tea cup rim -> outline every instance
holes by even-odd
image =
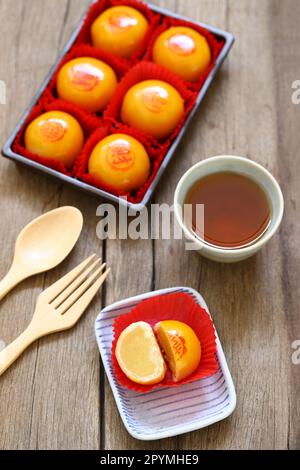
[[[282,191],[279,184],[273,175],[262,165],[246,157],[230,155],[220,155],[205,159],[192,166],[181,178],[176,188],[174,198],[174,208],[176,219],[187,238],[199,245],[199,250],[204,249],[207,254],[224,256],[226,258],[242,256],[248,257],[257,252],[273,237],[279,228],[283,218],[284,212],[284,199]],[[207,244],[195,235],[191,229],[187,226],[183,219],[183,204],[180,203],[180,197],[183,191],[187,194],[188,190],[194,186],[187,183],[190,176],[204,166],[209,167],[221,162],[225,163],[229,162],[236,163],[240,166],[233,171],[239,174],[244,174],[242,170],[243,166],[251,166],[261,173],[265,179],[271,183],[277,194],[279,202],[276,206],[277,212],[272,225],[266,231],[264,235],[250,246],[236,249],[228,249],[219,247],[215,247]],[[212,172],[207,172],[205,176],[212,173],[218,173],[227,170],[217,169]],[[259,184],[255,176],[248,176],[254,181]]]

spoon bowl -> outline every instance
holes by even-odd
[[[23,280],[34,275],[50,270],[59,265],[70,253],[74,247],[81,233],[83,225],[83,218],[81,212],[77,209],[73,207],[62,207],[47,213],[36,219],[24,228],[18,237],[15,248],[15,253],[12,267],[7,275],[0,284],[0,300],[13,288]]]
[[[61,263],[71,251],[75,245],[81,232],[83,224],[83,220],[81,212],[77,209],[72,207],[63,207],[47,213],[38,218],[23,229],[18,238],[16,243],[15,260],[19,263],[23,264],[24,268],[30,269],[32,273],[37,274],[52,269]]]

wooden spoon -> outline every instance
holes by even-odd
[[[52,269],[61,263],[70,253],[74,247],[81,233],[83,225],[83,218],[81,212],[77,209],[73,207],[63,207],[47,213],[36,219],[23,229],[18,238],[16,243],[14,259],[11,268],[6,276],[0,283],[0,301],[18,284],[29,277]]]

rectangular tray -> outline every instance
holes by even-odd
[[[236,392],[221,344],[217,334],[217,355],[220,369],[212,376],[177,388],[161,388],[145,393],[136,393],[120,386],[113,372],[111,353],[113,338],[113,325],[115,318],[127,313],[134,307],[144,300],[151,297],[165,295],[176,292],[184,292],[190,295],[209,313],[208,307],[200,294],[191,288],[179,287],[145,294],[122,301],[108,307],[101,311],[95,323],[95,331],[98,344],[104,366],[120,415],[129,434],[136,439],[146,441],[158,440],[194,431],[211,425],[228,417],[234,410],[236,406]]]
[[[163,15],[178,19],[182,19],[201,26],[214,34],[223,38],[225,42],[224,46],[213,68],[199,93],[195,106],[189,115],[183,127],[167,153],[157,173],[140,204],[133,204],[123,199],[78,180],[60,173],[39,163],[32,161],[13,151],[12,146],[17,135],[27,118],[31,110],[44,92],[50,81],[52,76],[62,59],[72,46],[77,37],[85,19],[88,9],[63,50],[54,65],[51,69],[44,82],[31,102],[25,112],[20,121],[6,142],[2,150],[2,155],[17,162],[28,166],[32,169],[56,178],[67,184],[115,203],[122,204],[123,206],[130,207],[135,210],[142,210],[148,203],[152,197],[157,186],[161,178],[181,141],[192,119],[204,98],[215,76],[228,54],[234,43],[234,36],[230,33],[203,23],[193,21],[189,18],[174,13],[170,11],[151,4],[147,4],[153,11]]]

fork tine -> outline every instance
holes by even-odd
[[[98,292],[100,288],[105,281],[111,270],[107,269],[105,273],[77,300],[77,302],[72,305],[65,313],[62,317],[65,321],[67,327],[74,326],[79,320],[86,310],[89,305],[92,301]]]
[[[56,310],[59,314],[63,315],[79,298],[83,295],[94,282],[98,277],[103,270],[102,266],[101,268],[97,269],[92,275],[85,280],[85,282],[82,282],[76,290],[69,296],[66,299]]]
[[[94,254],[88,258],[69,273],[58,281],[48,288],[41,294],[45,300],[49,303],[59,296],[63,291],[65,289],[81,274],[91,261],[95,258],[96,254]]]
[[[58,308],[77,288],[81,285],[88,276],[100,262],[100,258],[99,258],[86,269],[80,276],[75,279],[73,283],[62,292],[51,304],[54,308]],[[99,268],[103,271],[106,266],[106,262]]]

